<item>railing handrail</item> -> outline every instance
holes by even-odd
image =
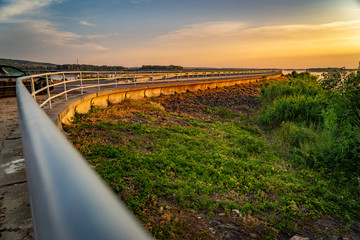
[[[45,73],[28,76],[23,77],[23,80],[31,80],[32,94],[35,99],[38,93],[46,91],[48,96],[40,105],[42,107],[47,104],[48,104],[51,109],[51,101],[55,98],[65,95],[66,100],[67,98],[67,93],[77,90],[81,90],[81,94],[83,94],[83,89],[97,87],[99,92],[102,86],[113,86],[118,87],[118,85],[143,83],[149,81],[153,83],[168,83],[176,81],[197,81],[206,80],[204,81],[226,78],[228,79],[247,76],[248,75],[270,75],[279,74],[282,70],[274,69],[244,69],[242,70],[194,70],[172,71],[136,71],[132,72],[126,71],[68,71]],[[35,80],[40,78],[46,78],[46,86],[39,89],[35,89]],[[51,88],[63,84],[64,86],[64,90],[56,95],[52,95],[50,90]],[[68,85],[75,82],[80,82],[80,87],[73,88],[69,88]],[[92,81],[97,81],[97,84],[89,85],[84,85],[83,83]],[[55,75],[62,77],[56,80],[51,77]],[[105,84],[100,81],[113,81]],[[65,77],[74,78],[76,80],[70,80]],[[55,80],[55,83],[49,80]]]
[[[22,81],[29,79],[33,80],[31,84],[34,90],[34,77],[45,77],[48,85],[39,91],[46,89],[48,94],[48,101],[51,101],[49,80],[49,76],[63,74],[64,78],[64,93],[66,94],[66,87],[65,74],[82,74],[86,72],[58,72],[21,77],[17,79],[16,91],[22,129],[23,150],[26,162],[26,171],[34,229],[36,239],[148,239],[152,238],[109,188],[105,184],[79,153],[60,132],[46,114],[39,106],[34,99],[36,93],[30,94],[25,87]],[[217,76],[204,76],[209,79],[225,79],[227,74]],[[280,73],[272,70],[259,70],[258,73],[273,73],[267,75],[272,75]],[[99,76],[100,71],[90,71],[86,73],[95,73]],[[191,80],[188,73],[186,79]]]
[[[22,128],[22,137],[24,154],[26,162],[26,171],[34,229],[36,239],[136,239],[152,239],[149,235],[130,212],[126,209],[116,196],[104,183],[78,152],[58,130],[53,123],[33,99],[21,81],[20,77],[17,81],[17,98]]]

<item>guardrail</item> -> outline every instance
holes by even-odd
[[[55,98],[64,97],[66,101],[69,94],[80,91],[80,94],[84,94],[84,90],[89,89],[97,89],[98,92],[105,88],[120,88],[130,84],[136,85],[139,84],[161,84],[179,81],[203,81],[238,78],[254,76],[271,75],[279,74],[280,70],[243,70],[239,71],[194,71],[172,72],[111,72],[107,71],[101,72],[88,71],[64,72],[48,73],[29,76],[23,78],[23,81],[30,81],[31,85],[32,96],[36,99],[36,96],[43,94],[47,95],[46,99],[42,99],[40,103],[41,108],[47,104],[52,109],[52,102]],[[41,81],[41,88],[35,87],[36,83],[37,87]]]
[[[84,95],[84,89],[95,88],[99,91],[103,88],[111,86],[119,87],[123,84],[138,84],[142,82],[152,84],[176,81],[201,81],[226,78],[226,79],[244,77],[251,75],[266,76],[279,74],[278,71],[263,70],[255,72],[242,71],[220,72],[142,73],[80,72],[66,72],[42,74],[17,78],[16,90],[22,130],[22,137],[24,154],[26,161],[26,170],[33,222],[36,239],[151,239],[151,237],[137,221],[110,189],[90,167],[79,153],[59,131],[54,124],[40,107],[48,104],[51,108],[51,101],[56,98],[62,96],[66,98],[70,92],[77,91]],[[43,77],[47,85],[35,91],[34,84],[34,79],[39,77]],[[36,96],[45,91],[47,95],[45,100],[39,106],[35,100]],[[32,94],[29,93],[22,81],[31,79]],[[54,95],[50,90],[54,87]],[[60,75],[62,79],[55,79]]]
[[[151,239],[151,237],[123,205],[111,190],[107,187],[96,173],[90,167],[78,152],[58,130],[53,123],[33,99],[19,78],[17,84],[17,97],[22,129],[23,149],[26,161],[26,170],[34,230],[36,239],[65,239],[69,240],[88,239]]]

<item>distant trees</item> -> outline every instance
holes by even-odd
[[[179,71],[183,70],[183,68],[182,66],[174,65],[165,66],[157,65],[144,65],[138,70],[151,71]]]
[[[56,70],[61,71],[103,71],[122,71],[128,69],[122,66],[110,66],[104,65],[100,66],[94,65],[82,64],[76,65],[78,64],[65,64],[61,65],[56,65]]]

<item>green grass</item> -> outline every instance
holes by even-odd
[[[263,237],[276,235],[278,231],[296,231],[299,226],[306,224],[309,219],[318,219],[327,214],[349,219],[353,216],[359,217],[359,203],[352,193],[335,187],[323,174],[306,167],[301,167],[294,170],[291,165],[274,146],[268,144],[260,130],[254,125],[250,123],[252,118],[246,118],[228,108],[204,108],[204,118],[194,117],[188,114],[168,112],[158,103],[148,100],[128,101],[108,109],[93,109],[90,113],[75,116],[74,125],[66,128],[71,135],[71,140],[95,169],[156,237],[160,239],[167,239],[182,236],[181,221],[171,220],[166,221],[154,220],[153,215],[161,214],[163,207],[170,206],[189,212],[203,212],[210,218],[220,211],[230,214],[233,208],[239,210],[243,216],[253,217],[266,224],[266,232]],[[294,140],[288,143],[295,148],[301,146],[307,141],[314,141],[317,137],[314,130],[307,125],[283,123],[279,119],[283,134],[287,134]],[[207,234],[195,237],[208,238]]]
[[[278,83],[262,88],[261,99],[263,103],[263,107],[259,114],[259,123],[266,129],[270,129],[269,134],[279,145],[284,146],[285,153],[293,166],[301,169],[306,168],[313,169],[321,173],[323,177],[329,181],[334,188],[339,188],[343,191],[351,192],[350,197],[354,199],[360,198],[360,126],[358,122],[360,105],[356,99],[360,99],[360,72],[350,74],[343,80],[336,74],[325,75],[325,80],[319,82],[307,74],[293,74],[288,82]],[[332,79],[337,75],[340,79]]]

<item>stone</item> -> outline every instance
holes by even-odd
[[[239,210],[235,209],[232,209],[232,212],[235,212],[238,216],[243,217]]]
[[[309,238],[303,237],[296,235],[291,238],[289,239],[292,240],[309,240]]]

